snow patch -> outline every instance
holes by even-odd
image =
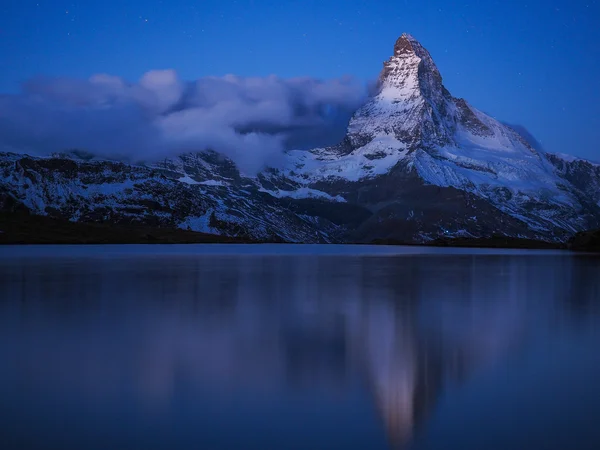
[[[209,209],[204,215],[200,216],[191,217],[187,217],[185,221],[181,222],[178,226],[178,228],[186,230],[188,229],[193,231],[206,233],[213,234],[219,234],[217,230],[216,230],[209,226],[210,221],[210,217],[213,211]]]
[[[191,185],[217,186],[225,186],[227,185],[223,182],[218,180],[208,180],[202,181],[200,182],[193,179],[188,175],[186,173],[186,175],[178,179],[177,181],[185,183]]]
[[[201,184],[201,183],[193,179],[186,174],[186,175],[178,179],[179,182],[185,183],[190,185],[194,185]]]
[[[340,196],[332,196],[324,192],[314,189],[303,187],[305,188],[300,188],[294,191],[287,191],[283,190],[273,191],[262,188],[259,189],[260,192],[264,192],[275,197],[279,198],[288,197],[297,199],[310,198],[320,198],[336,202],[347,202],[344,198]]]
[[[226,183],[223,182],[218,180],[207,180],[205,181],[197,183],[203,185],[208,186],[226,186]]]

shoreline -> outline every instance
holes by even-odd
[[[295,243],[272,241],[257,241],[250,238],[225,236],[180,229],[140,226],[74,222],[43,216],[14,214],[0,214],[0,245],[15,246],[44,245],[168,245],[217,244],[242,244],[247,245],[260,244],[315,245],[338,246],[343,245],[436,248],[506,249],[525,250],[562,250],[599,252],[597,240],[599,232],[590,232],[578,233],[567,243],[525,239],[496,235],[486,238],[440,238],[424,243],[407,242],[391,239],[378,239],[368,242],[323,243]]]

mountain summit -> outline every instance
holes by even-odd
[[[396,42],[394,48],[394,54],[389,61],[384,63],[384,69],[379,77],[382,82],[386,81],[391,72],[403,66],[407,66],[416,65],[421,77],[428,75],[427,84],[434,86],[439,89],[443,89],[441,76],[429,52],[411,35],[404,33]]]
[[[448,122],[448,103],[452,100],[448,91],[443,87],[441,75],[429,53],[418,41],[408,34],[403,34],[396,42],[393,56],[385,63],[379,78],[377,95],[368,101],[353,117],[348,128],[348,137],[353,148],[357,148],[381,134],[392,135],[404,143],[412,150],[423,144],[445,143],[450,142],[452,131],[436,125]],[[422,138],[431,138],[432,142],[425,142]]]
[[[338,145],[306,151],[288,151],[284,166],[267,169],[253,178],[243,177],[233,162],[213,152],[194,153],[140,166],[105,161],[85,160],[75,154],[40,159],[18,154],[0,154],[0,209],[25,207],[33,213],[83,221],[175,227],[213,233],[264,240],[304,242],[368,242],[380,238],[422,243],[441,237],[487,237],[494,235],[564,241],[578,231],[600,227],[600,166],[580,159],[546,153],[531,146],[518,132],[471,106],[467,101],[451,96],[429,52],[413,37],[404,33],[395,43],[392,56],[383,65],[376,93],[351,117],[345,138]]]

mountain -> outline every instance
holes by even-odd
[[[332,201],[322,192],[313,197],[311,191],[286,194],[280,190],[277,196],[267,193],[261,183],[262,175],[256,178],[242,177],[233,162],[214,152],[205,152],[197,154],[188,154],[158,162],[136,165],[121,162],[79,158],[72,153],[43,158],[11,153],[0,154],[0,210],[7,212],[26,209],[33,213],[72,221],[110,223],[121,226],[136,225],[161,228],[177,228],[261,241],[290,242],[336,242],[340,230],[354,227],[371,215],[369,211],[357,205]],[[264,181],[267,186],[273,186],[272,182]]]
[[[598,223],[600,191],[586,186],[598,186],[599,174],[595,165],[537,151],[516,131],[479,111],[462,99],[454,98],[443,85],[441,75],[428,51],[411,36],[404,33],[395,44],[393,56],[385,63],[379,79],[379,92],[358,110],[350,122],[346,138],[339,146],[305,152],[294,152],[295,166],[287,175],[304,186],[313,187],[368,207],[374,215],[351,234],[359,240],[375,237],[427,240],[443,234],[473,236],[496,233],[550,240],[561,240],[576,231],[593,227]],[[573,171],[584,172],[591,184],[579,183]]]
[[[393,56],[383,65],[376,93],[352,116],[344,140],[333,147],[288,152],[283,165],[266,169],[254,177],[243,176],[232,161],[214,152],[202,152],[137,164],[100,160],[84,152],[72,152],[41,158],[12,153],[0,154],[0,202],[5,210],[24,207],[34,213],[78,221],[181,228],[230,236],[262,240],[298,242],[368,242],[378,239],[393,239],[406,242],[425,242],[442,237],[485,237],[496,235],[563,242],[578,231],[600,227],[600,165],[564,155],[549,154],[533,147],[522,135],[449,93],[429,52],[413,37],[405,33],[395,43]]]

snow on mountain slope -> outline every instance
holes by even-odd
[[[155,167],[139,166],[101,160],[85,161],[63,157],[42,158],[8,153],[0,154],[0,210],[7,196],[33,213],[76,221],[105,222],[119,224],[135,224],[188,229],[201,232],[272,241],[305,242],[329,242],[335,239],[329,236],[339,227],[323,218],[303,217],[272,196],[259,192],[257,185],[250,180],[242,179],[231,170],[231,161],[222,159],[220,167],[211,155],[186,155],[159,164]],[[181,169],[190,168],[193,176]],[[201,177],[202,170],[206,171],[207,179]]]
[[[363,146],[347,154],[339,154],[336,148],[330,149],[317,149],[310,151],[292,151],[287,153],[289,157],[287,174],[290,178],[299,182],[313,182],[332,177],[337,177],[352,181],[357,181],[363,178],[385,174],[403,158],[407,155],[407,150],[404,144],[390,136],[382,136],[374,139]]]

